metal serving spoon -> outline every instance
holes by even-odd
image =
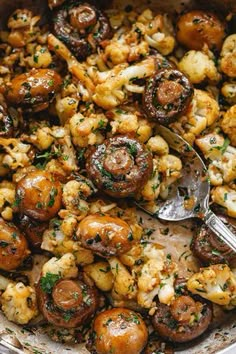
[[[228,228],[209,208],[210,183],[209,181],[207,169],[201,158],[191,145],[178,135],[174,133],[164,126],[158,126],[157,131],[167,142],[172,149],[178,152],[183,164],[182,174],[180,179],[171,187],[170,194],[167,201],[158,202],[157,211],[151,213],[145,206],[145,204],[137,203],[138,207],[154,217],[167,221],[178,221],[196,217],[204,221],[209,228],[236,253],[236,235],[231,232]],[[192,202],[192,207],[190,208],[186,206],[187,200]]]
[[[4,333],[0,333],[0,353],[6,353],[11,354],[15,353],[20,354],[24,354],[24,349],[22,345],[18,339],[15,334],[11,334],[3,332]],[[7,348],[7,351],[4,350],[4,348]]]

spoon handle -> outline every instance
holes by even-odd
[[[209,228],[223,241],[235,252],[236,252],[236,235],[232,232],[229,229],[211,210],[207,210],[207,211],[203,218],[204,221]]]

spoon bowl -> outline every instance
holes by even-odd
[[[169,129],[161,125],[157,127],[157,131],[166,141],[172,150],[174,150],[181,159],[183,166],[181,177],[170,187],[168,199],[164,201],[158,202],[157,208],[155,212],[151,212],[142,204],[136,203],[141,209],[154,217],[167,221],[178,221],[196,217],[202,219],[214,233],[232,249],[236,252],[236,235],[230,231],[228,227],[212,212],[209,208],[210,182],[206,166],[199,155],[190,144],[177,134],[174,133]]]

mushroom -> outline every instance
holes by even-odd
[[[28,72],[18,75],[13,78],[10,83],[6,90],[6,98],[9,104],[11,104],[14,106],[21,106],[23,110],[36,111],[40,111],[48,107],[49,104],[53,99],[55,95],[59,90],[62,84],[62,80],[60,76],[56,71],[49,69],[33,69]]]
[[[102,41],[111,37],[112,33],[111,27],[108,19],[103,12],[90,4],[81,2],[77,0],[70,0],[65,2],[62,6],[55,10],[53,16],[53,32],[61,41],[65,43],[74,55],[80,60],[82,60],[92,53],[96,51],[97,46],[99,46]]]
[[[27,242],[24,236],[16,227],[16,226],[11,223],[7,222],[0,218],[0,269],[7,271],[15,270],[22,264],[24,260],[30,253],[28,247]]]
[[[78,227],[76,234],[82,246],[91,250],[95,253],[103,257],[107,257],[112,256],[119,255],[126,252],[130,250],[133,244],[133,239],[132,232],[128,224],[123,220],[117,217],[113,217],[106,215],[93,214],[86,217],[81,221]]]
[[[222,263],[226,263],[231,261],[236,258],[236,254],[232,251],[230,247],[221,240],[203,223],[196,231],[194,234],[193,239],[191,243],[191,249],[195,255],[204,262],[213,264]],[[226,216],[218,215],[220,219],[224,222],[235,235],[236,237],[236,224],[234,220]]]
[[[137,354],[141,353],[147,342],[148,336],[148,330],[143,320],[139,314],[131,310],[123,308],[115,308],[101,312],[95,319],[93,329],[95,335],[94,344],[97,354],[108,354],[106,353],[121,354],[133,353]]]
[[[59,210],[61,206],[62,196],[62,190],[60,182],[55,180],[53,176],[48,172],[37,170],[27,174],[17,183],[16,190],[16,203],[18,208],[21,215],[26,215],[30,218],[40,221],[45,221],[49,220],[55,216]]]
[[[209,49],[214,50],[220,50],[225,36],[225,24],[214,14],[210,12],[199,10],[194,10],[186,13],[180,16],[178,20],[176,25],[177,29],[176,36],[179,43],[183,45],[189,49],[198,50],[202,50],[204,43],[208,45]]]
[[[167,125],[176,120],[179,115],[185,112],[192,98],[193,94],[193,89],[192,85],[186,76],[183,75],[180,71],[173,69],[163,69],[159,71],[155,74],[147,81],[145,89],[143,96],[143,108],[146,113],[148,118],[161,124]]]
[[[192,296],[187,289],[186,284],[186,280],[183,278],[176,278],[174,286],[176,295],[169,306],[161,303],[157,303],[155,315],[153,316],[152,323],[154,328],[160,336],[169,341],[180,343],[187,342],[199,336],[206,331],[212,319],[212,308],[209,302],[198,296]]]
[[[48,222],[38,222],[38,221],[28,217],[27,215],[19,215],[17,222],[18,223],[18,227],[24,232],[28,242],[31,247],[35,252],[38,251],[42,251],[41,249],[42,237],[45,230],[46,230],[48,226]]]
[[[74,328],[86,322],[86,320],[90,319],[95,312],[99,304],[99,297],[96,288],[88,285],[84,282],[80,280],[70,279],[58,279],[52,286],[52,277],[47,279],[51,273],[47,273],[45,277],[41,277],[36,289],[39,307],[40,310],[48,322],[58,327],[69,328]]]
[[[89,177],[99,189],[101,189],[107,194],[113,197],[121,198],[135,195],[148,180],[152,172],[153,163],[152,160],[152,154],[146,149],[144,145],[134,138],[129,136],[121,135],[105,140],[103,144],[93,147],[88,155],[86,162],[86,169]]]

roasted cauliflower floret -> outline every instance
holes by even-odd
[[[236,104],[236,82],[234,81],[228,81],[224,82],[221,88],[221,92],[225,99],[229,104],[234,105]]]
[[[112,109],[124,102],[127,96],[127,92],[126,89],[131,90],[133,86],[129,81],[135,78],[136,79],[146,78],[152,75],[155,71],[155,60],[152,56],[136,64],[134,64],[128,67],[122,64],[116,67],[106,74],[104,78],[104,82],[96,86],[94,95],[92,96],[94,102],[99,106],[105,109]]]
[[[29,286],[25,286],[23,283],[19,282],[16,284],[10,283],[4,292],[1,297],[2,310],[8,320],[21,325],[26,324],[32,319],[38,315],[38,311],[35,290]]]
[[[70,173],[78,170],[78,168],[75,148],[74,147],[72,143],[72,138],[70,132],[69,126],[61,127],[54,126],[52,129],[52,133],[55,140],[53,146],[53,151],[58,158],[58,160],[62,166],[63,170],[64,170],[68,173]]]
[[[36,46],[34,51],[31,56],[27,57],[25,60],[29,65],[32,68],[47,68],[52,62],[52,56],[47,47],[45,46],[37,45],[39,46]]]
[[[236,218],[236,190],[228,186],[224,185],[222,186],[218,186],[211,191],[211,195],[212,199],[213,202],[220,205],[225,208],[228,215],[232,217]]]
[[[19,48],[23,47],[27,44],[32,42],[36,40],[37,36],[40,34],[40,30],[38,26],[36,26],[37,22],[40,20],[40,16],[33,16],[33,14],[30,10],[24,9],[18,9],[12,13],[8,20],[7,25],[10,31],[7,37],[7,41],[11,46],[15,48]]]
[[[134,134],[140,142],[145,142],[151,137],[152,133],[153,126],[154,124],[145,119],[141,117],[139,112],[133,112],[127,111],[117,108],[119,109],[114,109],[107,112],[106,115],[110,121],[110,124],[112,128],[112,135],[119,134]]]
[[[225,134],[226,134],[229,136],[231,144],[236,147],[236,104],[233,106],[224,114],[223,119],[221,123],[221,127]]]
[[[86,200],[93,192],[89,185],[86,183],[82,181],[71,180],[64,185],[63,189],[63,193],[62,197],[63,203],[67,210],[76,215],[80,215],[82,217],[86,216],[89,210],[89,205],[87,201]]]
[[[114,277],[111,271],[109,263],[105,261],[100,261],[84,266],[83,269],[88,276],[93,280],[98,288],[103,291],[109,291],[112,289],[113,285],[113,281]]]
[[[144,35],[144,38],[150,47],[157,49],[162,55],[169,55],[173,51],[175,46],[174,29],[172,23],[167,14],[161,15],[160,14],[154,17],[152,11],[149,9],[145,9],[140,15],[137,19],[138,22],[136,24],[137,27],[141,27],[141,31]],[[145,25],[142,27],[139,25],[141,24]]]
[[[132,299],[136,298],[137,292],[137,288],[135,280],[135,278],[129,271],[122,263],[118,258],[114,257],[110,257],[108,260],[112,274],[113,274],[114,279],[112,291],[112,296],[113,298],[118,300],[127,299]]]
[[[46,276],[47,273],[60,275],[63,278],[76,278],[78,274],[78,269],[75,262],[75,258],[73,254],[72,253],[69,253],[65,254],[60,258],[53,257],[43,265],[42,270],[42,276]]]
[[[220,55],[221,58],[220,63],[220,70],[229,77],[236,78],[236,34],[232,34],[226,38],[223,44],[222,49]]]
[[[129,46],[125,43],[122,43],[118,41],[112,41],[111,43],[106,46],[104,55],[106,60],[110,61],[109,60],[115,65],[127,62],[130,50]]]
[[[215,122],[219,115],[219,106],[216,100],[208,93],[206,91],[195,89],[194,92],[194,96],[191,103],[188,108],[184,116],[180,117],[177,121],[171,124],[171,126],[175,132],[181,135],[192,145],[195,139],[202,131]]]
[[[61,95],[59,93],[56,97],[56,101],[55,108],[58,116],[62,125],[64,125],[67,121],[69,119],[75,114],[76,114],[79,102],[79,100],[76,96],[76,98],[68,96],[66,97],[61,97]]]
[[[170,260],[166,260],[166,257],[163,251],[157,248],[152,245],[148,245],[147,250],[144,249],[144,255],[146,259],[143,266],[139,270],[138,284],[138,288],[137,301],[139,305],[145,308],[151,308],[155,307],[154,297],[158,294],[159,301],[165,304],[169,304],[173,298],[175,293],[174,288],[174,275],[177,269],[177,265]]]
[[[0,183],[0,212],[2,217],[6,220],[11,220],[13,216],[13,214],[12,207],[11,207],[15,200],[15,187],[14,183],[5,180]]]
[[[31,145],[27,144],[21,142],[20,139],[13,139],[0,138],[0,147],[5,151],[5,155],[2,160],[2,162],[3,166],[7,166],[13,170],[14,170],[20,167],[26,167],[32,164],[34,156],[34,154]]]
[[[200,51],[191,50],[186,53],[180,61],[178,65],[179,70],[183,72],[187,76],[188,76],[190,80],[193,84],[197,84],[206,80],[210,82],[217,83],[220,79],[220,75],[218,72],[214,62],[208,55]]]
[[[157,199],[159,195],[160,192],[161,176],[159,172],[159,162],[158,160],[154,158],[153,161],[153,169],[152,174],[150,178],[144,186],[141,191],[141,197],[146,201],[153,201]]]
[[[220,305],[231,305],[236,306],[236,279],[234,274],[226,264],[217,264],[204,268],[200,268],[200,271],[191,276],[187,283],[187,287],[189,291],[213,302]]]
[[[35,127],[34,132],[28,136],[29,135],[23,135],[24,139],[28,142],[33,144],[35,146],[40,150],[44,150],[49,149],[52,144],[54,141],[55,140],[52,134],[52,132],[51,128],[47,127],[48,126],[42,127],[38,126],[40,127]]]
[[[169,147],[166,141],[160,135],[156,135],[152,137],[148,140],[148,141],[146,145],[149,150],[153,152],[152,153],[159,155],[165,155],[169,154]]]
[[[108,121],[106,117],[102,114],[92,115],[89,117],[85,117],[80,113],[76,113],[69,121],[69,125],[73,143],[77,146],[82,147],[87,147],[88,145],[101,144],[104,138],[102,133],[101,133],[100,129],[104,129],[106,126]]]
[[[212,133],[206,135],[201,138],[196,139],[195,144],[200,148],[203,153],[205,158],[211,160],[211,161],[208,167],[208,170],[211,184],[216,186],[225,183],[229,183],[233,181],[236,177],[236,149],[229,144],[229,140],[224,138],[222,135]]]
[[[73,253],[75,260],[76,264],[88,264],[92,263],[94,258],[92,252],[78,245],[78,242],[76,242],[75,234],[78,223],[76,216],[66,215],[66,218],[62,221],[63,220],[54,219],[50,224],[50,228],[45,231],[43,235],[43,241],[41,247],[43,249],[52,252],[56,256],[60,257],[68,253]],[[60,214],[64,211],[62,210]]]

